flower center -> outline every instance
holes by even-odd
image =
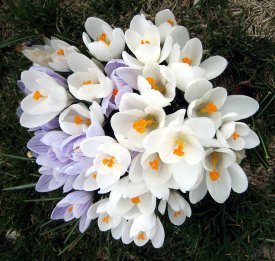
[[[172,19],[167,19],[166,22],[170,24],[172,27],[174,24],[174,23]]]
[[[38,100],[42,98],[46,98],[49,96],[45,96],[41,94],[39,90],[36,90],[33,94],[33,96],[32,96],[34,100],[38,101]]]
[[[106,33],[103,32],[99,37],[98,35],[98,41],[102,41],[103,42],[107,45],[109,46],[110,44],[110,40],[107,40],[107,36]]]
[[[151,117],[147,117],[149,118],[142,118],[138,120],[133,123],[133,127],[137,132],[141,134],[145,132],[145,128],[151,126],[155,124],[157,122]]]
[[[107,223],[109,223],[110,217],[111,216],[107,215],[102,218],[102,222]]]
[[[90,80],[86,80],[88,81],[83,81],[82,83],[83,85],[87,85],[92,84],[92,81]]]
[[[181,216],[182,212],[180,211],[175,211],[173,214],[174,217],[176,218],[180,216]]]
[[[240,134],[235,131],[234,132],[231,136],[234,140],[238,140],[236,139],[240,138]]]
[[[160,158],[158,157],[157,156],[154,160],[149,162],[150,167],[154,170],[158,170],[159,168]]]
[[[186,63],[190,65],[192,65],[193,61],[192,63],[192,60],[187,57],[183,57],[185,58],[182,58],[181,62],[182,60],[182,63]]]
[[[116,87],[114,90],[113,88],[112,96],[115,97],[117,95],[118,91],[118,89]]]
[[[184,143],[183,139],[179,139],[176,141],[176,145],[173,151],[173,155],[174,153],[175,155],[181,157],[185,155],[183,154],[185,154],[183,150],[184,146],[183,147]]]
[[[74,115],[74,122],[77,126],[78,125],[82,124],[91,125],[91,120],[89,119],[83,119],[80,115],[76,115],[75,117]]]
[[[73,206],[69,206],[67,209],[67,210],[70,214],[73,210]]]
[[[141,201],[139,196],[131,198],[131,202],[134,204],[139,204],[140,202]]]
[[[218,109],[216,105],[212,102],[208,102],[210,103],[206,103],[208,104],[206,105],[201,109],[200,108],[200,112],[205,113],[211,114],[217,111]]]
[[[56,51],[57,55],[62,56],[64,56],[65,53],[63,49],[59,49]]]
[[[211,155],[211,161],[213,169],[213,170],[209,172],[209,176],[212,181],[215,181],[219,179],[220,175],[221,174],[217,171],[216,167],[218,163],[219,159],[218,158],[218,154],[217,152],[213,152]]]
[[[143,45],[144,44],[150,44],[150,41],[148,40],[142,40],[139,42]]]
[[[150,84],[152,89],[156,90],[163,94],[164,92],[165,94],[166,89],[165,91],[165,87],[157,85],[157,82],[155,78],[151,77],[147,77],[146,79],[149,83]]]
[[[146,237],[144,232],[140,232],[137,237],[138,239],[144,241]]]
[[[107,157],[102,160],[102,163],[108,167],[111,168],[114,166],[115,162],[115,157],[113,156],[109,157]]]

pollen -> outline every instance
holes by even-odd
[[[109,46],[110,45],[110,41],[106,39],[108,38],[107,37],[106,33],[103,32],[99,37],[98,35],[98,41],[102,41],[103,42],[107,45]]]
[[[192,60],[187,57],[183,57],[185,58],[182,58],[181,62],[182,60],[182,63],[187,63],[188,65],[192,65],[193,61],[192,63]]]
[[[139,204],[140,202],[141,201],[139,196],[131,198],[131,202],[134,204]]]
[[[74,115],[74,123],[77,125],[79,125],[83,123],[83,120],[81,116],[80,115],[76,115],[75,117]]]
[[[236,139],[240,138],[240,134],[235,131],[231,136],[234,140],[238,140]]]
[[[93,172],[91,175],[91,178],[95,180],[96,180],[97,174],[97,172]]]
[[[144,241],[146,237],[144,232],[140,232],[137,237],[138,239]]]
[[[172,27],[174,24],[174,23],[172,19],[167,19],[166,22],[170,24]]]
[[[73,206],[71,206],[67,208],[67,210],[70,214],[73,210]]]
[[[182,215],[182,212],[180,211],[175,211],[173,214],[174,217],[176,218]]]
[[[109,223],[110,219],[110,217],[111,216],[107,215],[102,218],[102,222],[107,223]]]
[[[90,119],[86,119],[85,122],[86,125],[90,126],[92,123]]]
[[[111,168],[114,166],[115,162],[115,157],[113,156],[109,157],[107,157],[102,160],[102,163],[108,167]]]
[[[90,80],[86,80],[88,81],[83,81],[82,83],[83,85],[87,85],[92,84],[92,81]]]
[[[152,161],[149,162],[150,167],[154,170],[158,170],[159,169],[159,165],[160,161],[159,157],[156,158]]]
[[[56,53],[58,54],[56,55],[63,56],[64,56],[65,53],[63,49],[58,49]]]
[[[212,181],[215,181],[219,179],[220,175],[220,174],[217,170],[213,170],[209,172],[209,176]]]
[[[174,154],[180,157],[184,156],[185,152],[184,154],[183,147],[184,149],[183,143],[184,143],[182,139],[178,140],[176,142],[176,147],[173,151],[173,155]]]
[[[47,96],[42,95],[39,90],[36,90],[33,94],[33,96],[32,96],[34,100],[38,101],[39,100],[42,98],[47,98]]]
[[[154,124],[156,122],[152,119],[148,118],[149,119],[143,118],[141,119],[140,119],[134,122],[133,127],[138,133],[143,134],[145,132],[145,128]]]
[[[118,89],[116,87],[114,90],[113,88],[112,96],[115,97],[117,95],[118,91]]]
[[[208,104],[201,109],[200,108],[200,112],[205,113],[211,114],[217,111],[218,109],[216,105],[212,102],[209,102]]]
[[[156,79],[152,77],[147,77],[146,79],[149,83],[150,84],[152,89],[156,90],[163,94],[164,92],[165,94],[165,88],[161,86],[158,85]]]
[[[139,42],[143,45],[144,44],[150,44],[150,41],[148,40],[142,40]]]

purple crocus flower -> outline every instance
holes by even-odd
[[[79,229],[82,233],[87,229],[89,225],[91,220],[87,218],[87,212],[92,203],[93,198],[93,194],[89,192],[81,191],[75,191],[70,193],[65,197],[65,198],[58,202],[56,206],[53,210],[51,215],[51,219],[55,220],[59,220],[62,219],[67,222],[75,218],[76,219],[80,219]]]

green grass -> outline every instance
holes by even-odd
[[[20,1],[10,0],[5,2],[0,11],[0,21],[3,26],[1,34],[0,52],[1,58],[0,65],[1,75],[0,104],[1,108],[0,145],[1,192],[0,197],[0,260],[172,260],[257,260],[274,258],[273,200],[271,196],[274,189],[272,185],[272,151],[269,147],[274,147],[274,111],[271,106],[274,101],[274,88],[272,78],[274,74],[274,44],[270,38],[249,37],[245,25],[246,16],[245,9],[237,15],[233,13],[232,7],[224,0],[203,1],[193,8],[191,1],[156,1],[130,0],[108,1],[85,0],[81,5],[74,0],[64,1],[52,0]],[[94,222],[83,236],[75,229],[76,221],[67,223],[59,222],[48,222],[51,211],[62,195],[60,191],[42,194],[35,192],[32,185],[25,189],[7,190],[1,189],[36,183],[39,176],[35,162],[27,158],[26,143],[31,136],[26,130],[20,127],[15,112],[22,97],[16,86],[16,81],[20,76],[21,71],[27,69],[30,64],[18,51],[24,41],[41,43],[43,36],[57,35],[65,39],[72,39],[71,43],[80,46],[84,50],[81,38],[86,18],[92,16],[101,17],[111,24],[125,29],[133,16],[142,9],[151,19],[158,10],[173,7],[178,22],[186,26],[193,37],[197,36],[202,40],[205,50],[205,56],[220,54],[230,62],[224,74],[214,81],[216,86],[225,86],[230,92],[247,94],[257,99],[261,104],[259,113],[249,122],[261,136],[263,142],[259,148],[249,152],[243,164],[251,183],[247,192],[241,195],[232,193],[228,201],[222,205],[215,203],[210,197],[206,197],[202,202],[192,207],[193,213],[192,217],[180,227],[175,227],[164,217],[166,236],[164,247],[156,251],[150,244],[140,249],[133,244],[126,246],[120,241],[114,241],[109,233],[101,233]],[[9,229],[18,233],[18,237],[15,241],[6,239],[6,234]],[[239,85],[240,82],[248,80],[252,83]]]

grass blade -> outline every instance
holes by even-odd
[[[32,184],[21,185],[13,187],[8,188],[4,188],[3,191],[7,191],[18,190],[30,188],[32,188],[36,186],[36,183],[30,183]]]

